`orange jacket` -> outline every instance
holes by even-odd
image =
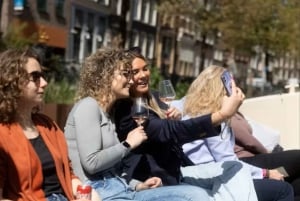
[[[46,200],[42,187],[43,180],[42,167],[38,156],[28,139],[26,138],[20,125],[16,123],[9,125],[0,124],[0,186],[3,190],[3,198],[21,201],[37,201]],[[67,147],[63,132],[58,127],[51,119],[44,115],[40,114],[33,114],[33,120],[39,132],[50,152],[54,160],[58,177],[62,188],[65,194],[69,200],[73,199],[71,179],[75,177],[70,166],[70,161],[68,157]]]

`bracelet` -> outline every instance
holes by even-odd
[[[267,169],[263,169],[263,178],[269,178],[269,170]]]

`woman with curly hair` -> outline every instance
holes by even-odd
[[[67,152],[67,145],[63,134],[56,124],[48,117],[38,112],[39,105],[42,103],[44,93],[47,83],[43,74],[38,56],[34,52],[29,49],[22,50],[10,49],[0,53],[0,161],[0,200],[14,200],[23,201],[42,200],[49,201],[54,200],[61,201],[74,200],[77,185],[81,183],[79,179],[73,174]],[[93,193],[93,200],[100,200],[97,195]]]
[[[206,190],[197,187],[186,185],[163,187],[160,178],[148,174],[144,181],[132,181],[130,187],[125,180],[126,176],[120,163],[123,157],[143,143],[147,138],[146,134],[142,126],[129,130],[126,138],[120,142],[115,131],[115,125],[112,118],[114,109],[113,105],[117,100],[125,98],[129,96],[129,88],[132,83],[131,70],[131,66],[128,60],[129,53],[121,50],[105,49],[99,49],[93,54],[86,58],[81,69],[79,85],[77,96],[77,101],[69,114],[65,128],[65,134],[67,139],[69,150],[75,173],[79,175],[81,179],[92,186],[101,196],[103,200],[111,200],[168,201],[194,201],[198,200],[209,201],[209,196]]]
[[[197,78],[192,82],[184,99],[183,111],[185,120],[193,117],[205,115],[218,111],[222,106],[223,97],[226,95],[226,91],[221,80],[221,74],[227,70],[225,68],[217,66],[209,66],[203,70]],[[235,161],[239,161],[234,152],[234,135],[232,132],[230,120],[232,116],[226,116],[226,120],[221,125],[219,129],[220,136],[218,136],[201,140],[197,140],[183,145],[183,149],[185,153],[193,163],[197,165],[204,164],[213,164],[217,162]],[[283,175],[275,170],[270,170],[270,171],[243,163],[244,166],[250,169],[253,177],[256,191],[259,200],[262,201],[266,200],[287,201],[293,200],[293,190],[290,184],[283,181]],[[184,174],[192,174],[191,170],[182,168]]]

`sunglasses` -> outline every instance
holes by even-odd
[[[29,74],[30,77],[29,80],[30,81],[34,82],[38,87],[40,85],[40,81],[42,77],[45,81],[45,74],[43,72],[39,71],[34,71],[30,73]]]

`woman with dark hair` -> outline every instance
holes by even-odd
[[[66,141],[62,132],[56,124],[48,117],[38,112],[39,107],[42,102],[44,93],[47,83],[44,77],[38,57],[34,52],[29,49],[22,50],[10,49],[0,53],[0,131],[1,135],[0,140],[0,200],[16,200],[20,201],[45,200],[49,201],[54,200],[61,201],[74,200],[76,188],[82,182],[73,174],[68,156]],[[96,194],[93,194],[93,200],[100,200]]]

